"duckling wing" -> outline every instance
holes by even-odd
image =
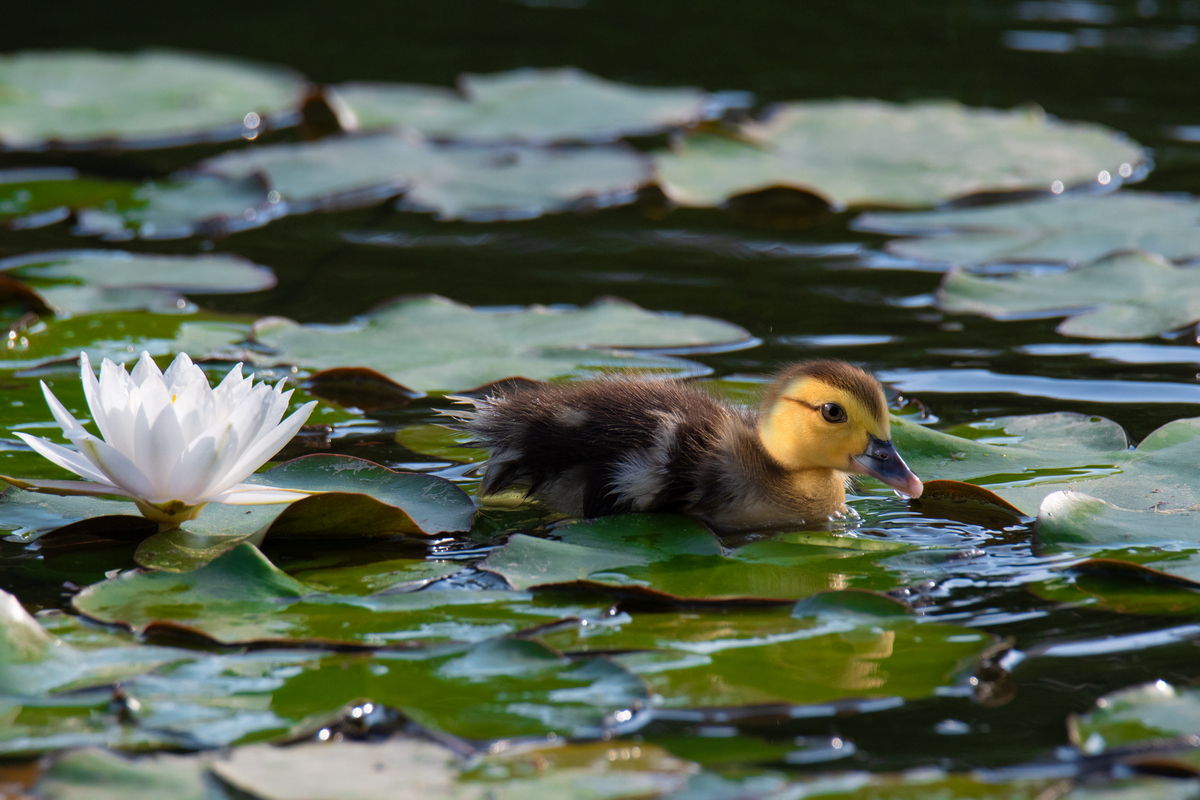
[[[464,422],[464,428],[473,434],[474,443],[491,451],[481,491],[488,494],[520,486],[564,513],[587,517],[631,511],[691,511],[704,499],[706,479],[720,442],[733,425],[749,426],[744,414],[696,389],[665,381],[616,379],[565,386],[534,386],[476,402],[476,413]]]

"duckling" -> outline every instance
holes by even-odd
[[[919,497],[924,486],[903,461],[890,440],[889,416],[882,387],[869,373],[839,360],[816,360],[793,365],[779,373],[757,412],[726,403],[697,388],[670,381],[619,377],[565,385],[526,385],[478,399],[453,398],[474,405],[473,411],[448,411],[473,438],[470,444],[489,450],[481,488],[482,496],[516,487],[570,516],[589,517],[628,512],[674,512],[694,516],[718,528],[729,530],[822,520],[845,510],[845,485],[852,474],[866,474],[911,497]]]

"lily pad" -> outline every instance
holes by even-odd
[[[336,797],[348,800],[381,800],[409,796],[435,797],[450,800],[611,800],[657,797],[682,788],[697,766],[674,757],[654,744],[619,741],[575,744],[556,743],[521,747],[483,756],[466,772],[453,752],[439,744],[416,739],[396,738],[384,742],[367,744],[344,742],[304,743],[283,748],[266,745],[245,746],[211,762],[213,772],[230,785],[264,800],[300,800]]]
[[[370,205],[404,192],[402,209],[432,212],[438,219],[493,220],[531,218],[581,207],[600,207],[632,201],[638,188],[650,180],[650,167],[646,159],[632,149],[621,147],[557,148],[442,146],[401,135],[382,134],[373,136],[332,138],[313,143],[271,145],[228,153],[201,163],[199,170],[243,181],[262,174],[271,189],[277,191],[293,213]]]
[[[503,311],[478,310],[438,296],[402,298],[376,310],[353,325],[340,328],[306,326],[280,318],[265,318],[254,325],[253,337],[275,354],[255,358],[262,364],[292,364],[313,370],[344,366],[366,366],[398,383],[423,391],[466,389],[513,376],[541,379],[580,375],[593,368],[677,370],[689,363],[665,357],[620,352],[627,349],[691,349],[697,352],[754,343],[748,332],[738,326],[702,316],[654,313],[623,301],[605,297],[582,309],[557,310],[539,306]]]
[[[1179,689],[1162,680],[1124,689],[1099,698],[1089,713],[1071,716],[1068,725],[1072,741],[1086,752],[1093,754],[1138,745],[1163,744],[1164,740],[1181,739],[1179,751],[1170,755],[1195,767],[1200,761],[1200,753],[1194,749],[1196,736],[1200,734],[1200,696],[1195,689]]]
[[[270,269],[252,263],[238,256],[224,254],[181,256],[151,255],[102,250],[77,250],[34,253],[0,260],[0,270],[29,283],[58,315],[74,315],[104,311],[143,309],[160,313],[180,313],[193,309],[181,294],[237,293],[261,291],[274,287],[276,278]]]
[[[211,800],[212,796],[204,777],[204,765],[200,758],[165,754],[131,760],[101,749],[86,749],[67,753],[56,760],[36,786],[37,796],[59,800],[125,800],[133,796],[143,800]]]
[[[984,278],[958,270],[948,273],[937,293],[937,305],[945,311],[975,313],[998,319],[1068,316],[1056,329],[1063,335],[1087,338],[1136,339],[1154,336],[1200,321],[1200,269],[1175,266],[1156,254],[1141,252],[1120,253],[1058,274],[1020,274],[1010,277]]]
[[[270,534],[274,537],[307,537],[337,535],[380,536],[402,535],[432,538],[444,533],[469,531],[475,510],[472,500],[453,483],[434,475],[395,471],[366,460],[343,456],[316,454],[291,460],[247,481],[280,487],[333,493],[308,497],[287,506],[271,524]]]
[[[1143,149],[1114,131],[1089,123],[1067,123],[1049,119],[1036,108],[1007,111],[969,108],[952,102],[929,102],[900,105],[864,100],[832,100],[782,104],[765,120],[744,126],[736,139],[705,133],[691,135],[676,151],[657,154],[658,182],[669,198],[683,206],[718,206],[736,195],[785,185],[817,195],[836,208],[867,206],[926,206],[977,193],[1051,188],[1053,182],[1069,185],[1112,179],[1125,165],[1125,173],[1147,158]]]
[[[624,668],[603,657],[569,658],[537,642],[499,638],[470,645],[447,645],[424,649],[336,658],[337,669],[313,669],[299,673],[273,694],[273,707],[279,714],[293,718],[312,713],[313,697],[324,698],[325,703],[340,697],[343,703],[362,697],[397,708],[420,725],[470,739],[556,735],[598,737],[631,728],[631,723],[645,724],[647,716],[636,713],[649,706],[649,695],[641,680]]]
[[[913,698],[932,695],[938,687],[953,684],[992,641],[990,636],[970,629],[919,620],[903,603],[870,593],[851,590],[820,593],[798,603],[793,610],[739,610],[706,615],[643,614],[545,635],[541,639],[566,651],[632,651],[614,658],[644,678],[668,709],[687,706],[720,707],[782,703],[800,705],[829,703],[842,698]]]
[[[922,477],[960,480],[986,486],[1031,517],[1036,513],[1039,539],[1044,542],[1108,544],[1133,541],[1166,540],[1198,541],[1195,522],[1200,496],[1192,476],[1200,459],[1200,418],[1176,420],[1152,432],[1133,450],[1127,449],[1125,433],[1105,418],[1076,414],[1057,414],[997,419],[962,431],[1002,442],[1007,434],[1009,445],[949,435],[893,417],[893,439],[912,468]]]
[[[449,461],[468,463],[480,463],[487,460],[487,450],[465,446],[461,443],[469,436],[442,425],[432,424],[419,424],[404,427],[395,433],[396,442],[412,452]]]
[[[93,619],[145,632],[148,628],[194,634],[225,644],[248,643],[285,645],[305,642],[315,646],[356,645],[364,647],[405,646],[423,641],[473,641],[514,632],[566,616],[588,614],[577,606],[534,605],[527,594],[504,591],[426,591],[395,594],[326,594],[281,572],[250,543],[241,543],[203,567],[187,573],[130,571],[85,588],[72,600],[77,610]]]
[[[709,95],[696,89],[639,87],[607,81],[576,69],[522,69],[491,75],[463,75],[458,82],[458,92],[434,87],[376,83],[346,83],[333,88],[355,115],[361,128],[404,127],[434,139],[470,142],[545,144],[568,142],[600,143],[614,141],[622,137],[654,134],[673,128],[692,126],[721,112],[721,106]]]
[[[1085,264],[1120,251],[1136,249],[1157,253],[1177,262],[1200,256],[1200,203],[1193,199],[1145,192],[1119,192],[1105,195],[1063,195],[1018,202],[932,212],[863,214],[854,225],[863,230],[913,237],[887,243],[887,251],[904,258],[972,267],[1000,263],[1048,263]]]
[[[925,480],[946,479],[986,485],[1012,502],[1011,491],[1000,488],[1005,485],[1048,484],[1095,477],[1116,471],[1116,465],[1128,457],[1128,442],[1124,430],[1114,422],[1099,416],[1061,412],[1048,414],[998,418],[941,432],[894,415],[891,420],[893,440],[911,468]],[[1062,487],[1046,488],[1045,494]],[[1030,509],[1015,503],[1028,513]]]
[[[305,81],[291,71],[220,57],[163,51],[126,54],[73,51],[38,52],[30,51],[0,56],[0,148],[13,150],[145,148],[175,146],[208,141],[231,141],[267,128],[296,124]]]
[[[218,237],[262,226],[286,213],[287,205],[280,202],[280,195],[270,193],[258,175],[235,180],[215,176],[201,175],[176,178],[168,181],[148,181],[131,189],[128,199],[98,207],[86,206],[78,210],[75,234],[100,236],[103,240],[119,241],[134,238],[153,240],[179,239],[194,236]]]
[[[246,541],[260,544],[267,535],[275,539],[394,537],[434,538],[443,533],[469,530],[476,508],[468,496],[453,483],[434,475],[394,471],[365,460],[344,456],[318,454],[295,459],[247,479],[249,483],[324,492],[290,504],[242,506],[211,504],[195,519],[185,522],[182,528],[150,536],[139,545],[135,558],[142,566],[175,571],[193,570]],[[11,488],[0,495],[4,518],[26,540],[40,536],[43,548],[82,531],[91,536],[115,532],[117,540],[130,538],[126,531],[145,536],[144,522],[132,501],[84,496],[63,497]]]
[[[882,558],[905,551],[906,547],[817,533],[786,535],[747,544],[727,554],[715,537],[696,521],[671,515],[627,514],[564,525],[554,529],[556,541],[514,534],[504,547],[492,551],[480,566],[502,575],[519,589],[547,587],[602,590],[665,605],[700,601],[715,604],[747,601],[770,604],[792,601],[827,589],[853,585],[869,588],[892,588],[895,580],[878,563]]]
[[[64,167],[7,168],[0,171],[0,226],[22,229],[38,228],[67,220],[72,210],[106,203],[127,204],[136,186],[126,181],[83,178],[75,169]]]

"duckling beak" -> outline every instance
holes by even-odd
[[[921,496],[923,489],[923,483],[907,466],[891,442],[882,440],[872,435],[866,450],[862,454],[852,457],[852,461],[866,474],[873,476],[898,492],[914,499]]]

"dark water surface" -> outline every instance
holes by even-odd
[[[638,84],[752,91],[759,102],[847,96],[896,100],[951,97],[968,104],[1004,107],[1033,102],[1061,118],[1102,122],[1153,148],[1155,168],[1138,189],[1200,191],[1200,143],[1200,100],[1200,3],[1190,0],[1097,3],[963,0],[884,2],[700,2],[613,0],[443,1],[269,4],[211,2],[186,8],[104,4],[35,4],[0,24],[0,49],[83,47],[120,51],[153,45],[228,54],[292,66],[316,81],[379,80],[450,85],[459,73],[573,65],[608,79]],[[302,322],[341,322],[394,295],[433,292],[473,305],[581,303],[612,293],[649,308],[707,314],[742,325],[764,342],[761,347],[699,358],[719,375],[768,373],[787,361],[816,354],[860,362],[930,409],[941,427],[996,416],[1066,410],[1103,415],[1121,424],[1135,441],[1170,419],[1197,415],[1200,363],[1193,334],[1144,344],[1180,351],[1172,363],[1138,363],[1138,344],[1120,352],[1090,350],[1055,333],[1056,319],[1003,322],[936,311],[931,297],[942,275],[894,263],[880,253],[885,237],[852,230],[853,214],[835,215],[818,225],[790,231],[739,220],[724,212],[675,211],[660,219],[634,207],[499,225],[438,222],[381,208],[294,217],[213,243],[273,268],[280,284],[268,292],[198,300],[213,310],[289,316]],[[865,512],[865,526],[879,537],[940,542],[960,551],[950,563],[908,565],[912,600],[935,614],[1005,637],[1033,656],[1000,691],[1008,701],[982,705],[968,696],[941,696],[855,717],[746,719],[738,730],[772,740],[837,733],[856,743],[858,755],[837,765],[886,771],[917,766],[996,767],[1052,758],[1066,739],[1065,717],[1118,687],[1160,679],[1183,686],[1200,680],[1199,638],[1174,640],[1170,630],[1191,621],[1057,607],[1023,588],[1044,569],[1026,538],[921,519],[896,502],[877,500]],[[398,414],[341,427],[333,449],[394,463],[414,460],[387,443],[395,426],[429,419],[431,404],[419,403]],[[698,736],[693,722],[663,719],[640,732],[683,756],[712,761],[722,741]],[[0,234],[0,255],[88,245],[59,227]],[[63,589],[8,585],[34,606],[61,603]],[[1098,645],[1057,652],[1050,646],[1149,633],[1126,649]],[[127,245],[148,252],[198,252],[196,240]],[[771,766],[801,771],[825,766]]]

